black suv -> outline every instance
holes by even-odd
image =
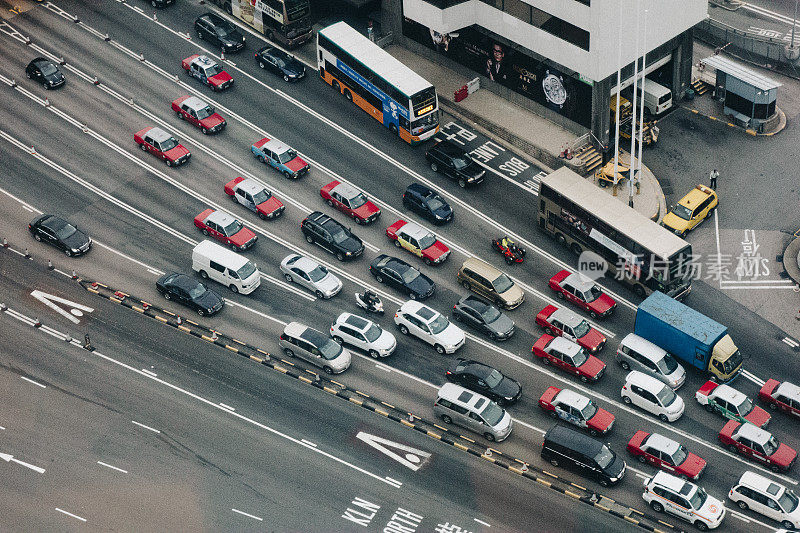
[[[506,340],[513,335],[515,328],[513,320],[494,306],[479,297],[473,295],[469,295],[462,298],[453,306],[452,316],[455,321],[464,323],[482,332],[494,340]]]
[[[426,186],[418,183],[412,183],[406,190],[403,195],[403,203],[404,207],[420,215],[435,224],[440,225],[453,220],[453,211],[451,207],[438,193]]]
[[[239,30],[232,23],[216,14],[209,12],[199,17],[195,20],[194,27],[199,38],[207,41],[218,46],[228,52],[235,52],[244,48],[245,44],[245,38]]]
[[[453,142],[445,140],[439,142],[428,150],[425,155],[426,159],[430,164],[431,169],[436,172],[440,172],[456,180],[461,188],[480,183],[484,180],[486,171],[477,163],[463,149]]]
[[[354,258],[363,254],[364,248],[362,241],[347,228],[335,220],[319,211],[315,211],[302,221],[301,229],[308,243],[316,244],[333,254],[341,261]]]
[[[282,76],[285,82],[297,81],[305,76],[305,68],[303,64],[294,57],[275,47],[267,46],[255,53],[255,59],[261,69],[268,70]]]

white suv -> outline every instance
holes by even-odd
[[[662,471],[644,481],[644,491],[642,496],[655,512],[666,512],[692,523],[701,531],[717,528],[721,523],[725,515],[726,511],[722,501],[707,494],[704,489],[694,484]]]
[[[800,499],[792,491],[777,483],[752,471],[746,471],[741,476],[737,484],[732,488],[727,496],[744,510],[749,509],[780,522],[785,529],[800,529]]]
[[[668,386],[662,381],[638,371],[630,371],[621,390],[621,398],[625,404],[633,404],[657,416],[664,422],[674,422],[683,414],[685,406],[683,400]]]
[[[393,353],[397,344],[393,334],[383,329],[377,324],[367,319],[343,311],[329,330],[334,340],[340,344],[346,343],[368,352],[372,358],[387,357]]]
[[[465,332],[450,322],[446,317],[420,302],[410,300],[403,304],[394,315],[394,320],[403,335],[411,334],[423,340],[434,347],[439,354],[451,354],[465,344]]]

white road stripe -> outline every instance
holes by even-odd
[[[97,464],[99,464],[108,468],[124,473],[128,474],[128,471],[103,462],[101,461],[97,461]]]
[[[234,512],[248,517],[259,521],[263,521],[264,520],[260,517],[241,511],[234,508],[230,509]]]
[[[69,516],[77,519],[83,522],[87,522],[87,520],[86,519],[72,513],[66,511],[57,507],[56,506],[55,510]]]
[[[400,488],[402,486],[402,482],[399,481],[392,478],[386,475],[384,479],[390,483],[390,484],[394,485],[398,488]]]
[[[301,439],[301,442],[315,448],[317,447],[317,444],[311,441],[309,441],[305,439]]]
[[[800,346],[800,343],[788,337],[784,337],[781,341],[792,347],[796,347]]]
[[[221,402],[219,402],[219,405],[225,409],[229,410],[230,411],[235,411],[235,408],[232,407],[225,404]]]
[[[157,375],[156,373],[144,368],[143,367],[142,371],[153,377],[157,377]]]
[[[796,283],[790,279],[763,279],[761,280],[721,280],[721,283],[738,284],[765,284],[767,283],[792,284]]]
[[[473,518],[473,520],[487,527],[491,527],[492,526],[488,523],[483,521],[476,518]]]
[[[161,433],[161,431],[148,426],[132,420],[132,423],[143,428],[159,434]],[[139,372],[141,371],[136,371]]]
[[[35,381],[24,376],[20,376],[21,378],[22,379],[28,382],[38,386],[42,388],[46,388],[46,386]]]

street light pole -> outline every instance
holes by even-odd
[[[628,182],[629,202],[629,206],[633,208],[633,184],[635,169],[636,142],[637,122],[636,117],[638,85],[639,42],[639,30],[640,12],[638,4],[635,4],[636,8],[635,45],[635,52],[633,86],[632,113],[631,120],[631,147],[629,159]],[[643,77],[641,87],[644,88],[644,70],[642,71]],[[616,114],[620,114],[619,108]],[[642,100],[644,99],[642,93]]]
[[[793,21],[791,36],[791,42],[790,47],[793,48],[795,47],[795,32],[796,22],[798,10],[798,1],[800,1],[800,0],[795,0],[795,5]]]
[[[618,0],[618,21],[619,25],[618,38],[618,54],[617,61],[618,65],[617,78],[617,85],[616,106],[615,119],[616,127],[614,147],[614,167],[613,184],[614,194],[616,197],[617,189],[618,155],[619,155],[619,127],[621,80],[621,72],[622,68],[621,61],[622,35],[622,0]]]

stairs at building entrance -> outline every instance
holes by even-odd
[[[602,161],[602,155],[591,144],[587,144],[579,149],[574,155],[576,157],[581,159],[585,163],[584,172],[587,174],[591,174],[595,169],[601,165]]]
[[[711,85],[705,82],[700,79],[698,79],[691,83],[691,86],[694,91],[696,96],[700,96],[704,94],[712,89]]]

